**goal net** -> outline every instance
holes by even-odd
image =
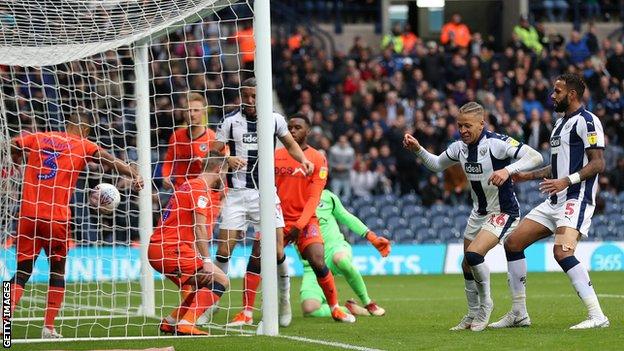
[[[129,0],[65,0],[61,1],[9,0],[0,3],[0,240],[0,272],[4,281],[9,281],[17,271],[16,244],[21,237],[17,235],[22,193],[27,153],[22,154],[25,160],[15,163],[11,156],[11,140],[35,133],[65,131],[65,121],[77,110],[86,111],[91,120],[90,140],[126,163],[143,170],[147,190],[138,192],[131,187],[131,181],[105,166],[100,160],[92,158],[82,170],[70,199],[71,217],[65,272],[65,295],[54,326],[65,339],[159,337],[159,322],[179,305],[183,298],[177,287],[151,268],[145,258],[150,235],[157,224],[172,192],[163,185],[163,166],[172,135],[189,124],[189,96],[195,92],[205,99],[203,124],[214,131],[225,114],[240,107],[240,82],[253,74],[253,0]],[[41,251],[12,318],[12,340],[34,341],[41,338],[48,301],[50,266],[45,252]],[[229,329],[224,326],[241,307],[242,282],[236,278],[242,277],[251,248],[251,234],[240,239],[230,261],[231,288],[222,297],[217,313],[209,317],[207,326],[211,334],[246,333],[242,328]],[[103,182],[116,185],[121,194],[121,202],[113,214],[105,214],[89,203],[89,194],[96,185]],[[174,162],[194,161],[194,155],[178,154]],[[43,161],[43,173],[57,166]],[[147,62],[140,62],[141,46],[147,53]],[[45,239],[45,235],[34,230],[34,239]],[[144,92],[150,95],[143,104],[138,100]],[[216,234],[211,247],[213,258],[216,251]],[[146,68],[147,78],[139,72]]]

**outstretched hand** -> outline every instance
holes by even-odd
[[[382,257],[386,257],[390,254],[391,250],[391,244],[389,240],[384,237],[378,236],[373,232],[369,230],[366,235],[366,239],[378,250]]]

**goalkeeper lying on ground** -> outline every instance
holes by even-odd
[[[320,201],[316,211],[325,246],[325,262],[334,275],[341,275],[345,277],[349,285],[359,298],[365,307],[361,307],[354,300],[348,300],[345,305],[353,315],[368,315],[381,316],[385,314],[385,310],[372,301],[368,295],[367,289],[361,275],[352,262],[352,249],[340,231],[337,221],[346,225],[352,231],[368,239],[385,258],[391,251],[390,243],[386,238],[377,236],[374,232],[370,231],[364,223],[345,209],[338,197],[326,188],[322,193]],[[304,316],[317,317],[328,317],[332,315],[322,290],[318,284],[315,274],[307,261],[302,260],[304,271],[300,294],[301,305]]]

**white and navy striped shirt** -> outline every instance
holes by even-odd
[[[605,148],[605,142],[602,124],[598,118],[582,106],[576,111],[557,120],[553,129],[550,140],[551,148],[551,166],[553,179],[560,179],[579,171],[588,163],[586,149]],[[576,199],[581,200],[584,205],[594,205],[598,186],[597,182],[598,174],[591,177],[569,187],[550,197],[551,204],[562,204],[567,200]]]
[[[514,192],[511,177],[500,187],[487,183],[493,172],[504,168],[512,163],[512,159],[517,159],[523,144],[510,137],[484,130],[475,143],[467,145],[461,140],[452,143],[445,152],[447,157],[453,161],[460,163],[469,181],[473,203],[473,211],[480,215],[497,212],[508,214],[512,217],[520,217],[518,201]]]
[[[247,166],[237,171],[227,173],[227,186],[230,188],[240,188],[258,189],[258,171],[257,162],[258,158],[257,119],[247,119],[240,108],[225,116],[221,124],[217,129],[216,136],[217,141],[222,142],[228,145],[231,156],[235,156],[240,157],[247,162]],[[273,112],[275,129],[274,136],[280,138],[285,136],[289,133],[285,117],[278,113]]]

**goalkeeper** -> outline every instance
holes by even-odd
[[[322,193],[320,201],[316,211],[325,245],[325,262],[334,275],[343,275],[364,306],[364,309],[351,299],[345,305],[353,315],[368,315],[381,316],[385,315],[385,310],[372,301],[368,294],[366,286],[361,275],[352,262],[352,249],[339,229],[338,222],[344,224],[352,231],[366,238],[380,253],[384,257],[389,255],[391,248],[390,243],[386,238],[378,236],[367,228],[365,224],[355,216],[346,210],[338,197],[326,188]],[[301,305],[304,316],[317,317],[327,317],[331,316],[330,308],[318,283],[315,274],[307,261],[302,260],[304,271],[300,294]]]

